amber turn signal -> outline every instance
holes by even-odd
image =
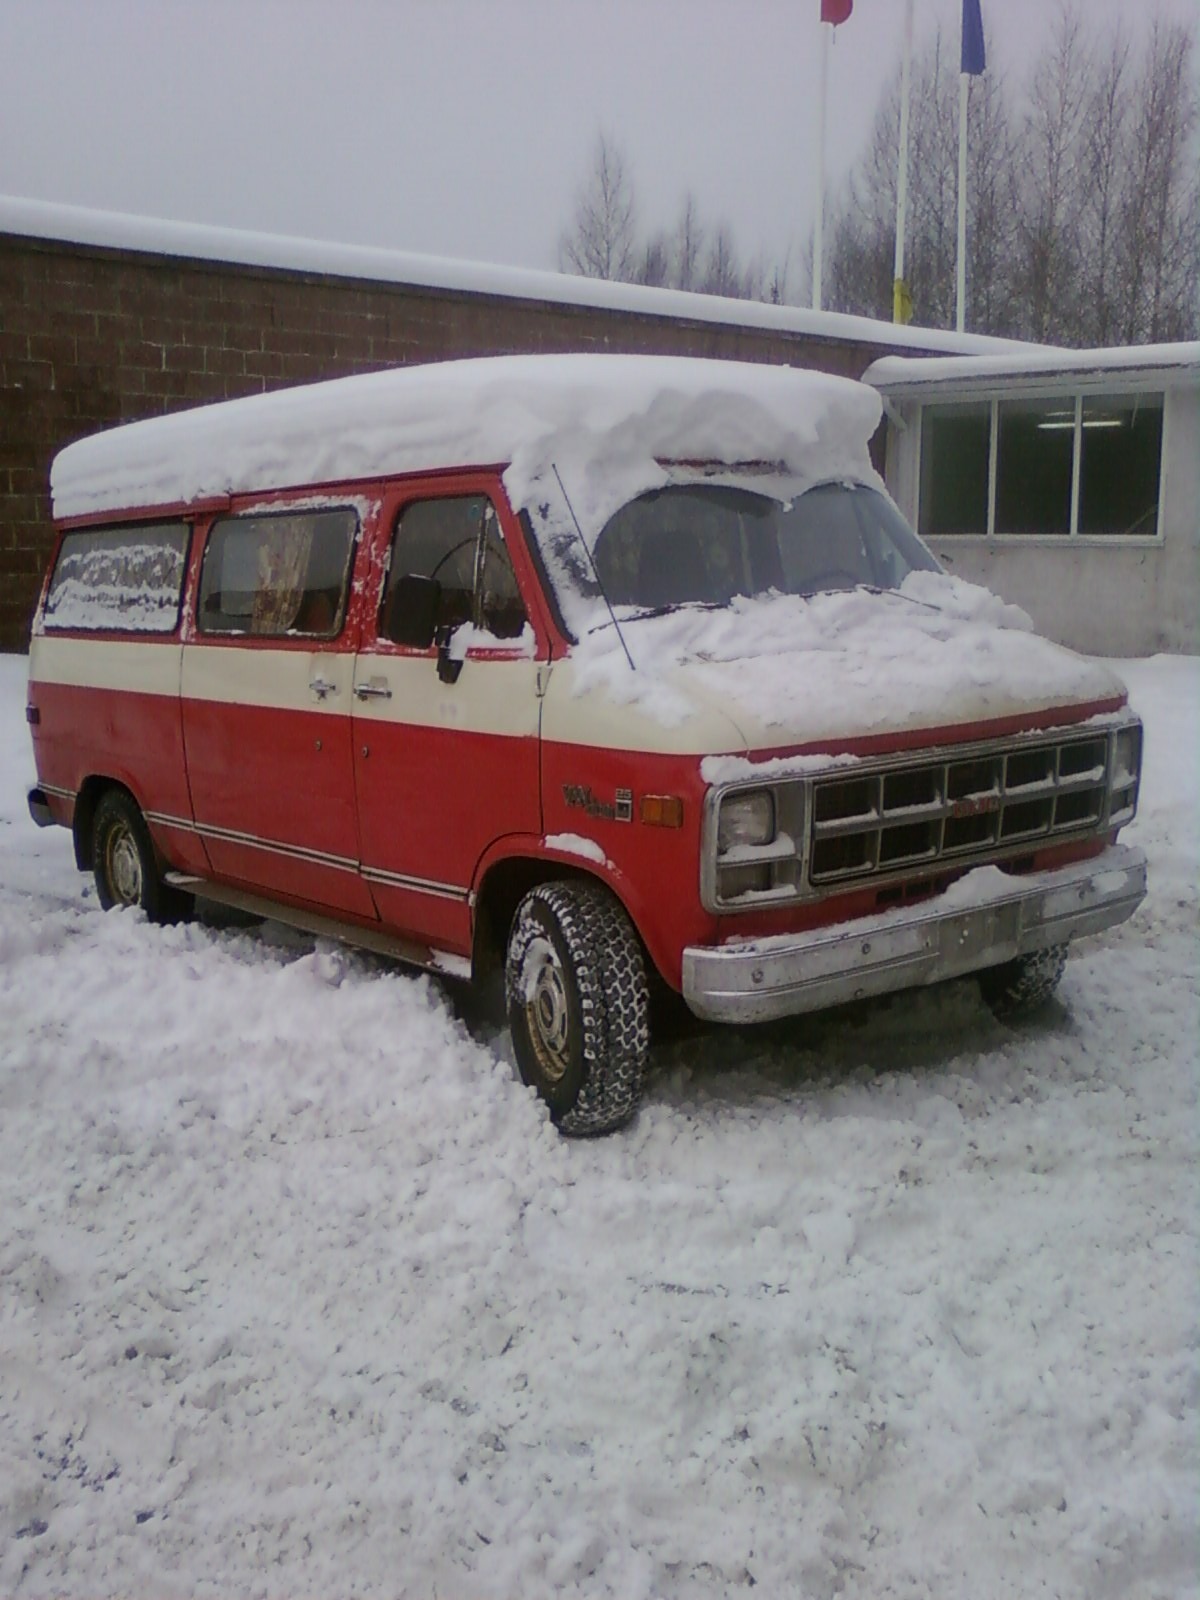
[[[681,828],[683,821],[683,802],[681,797],[672,795],[643,795],[640,800],[640,818],[643,823],[650,825],[671,828]]]

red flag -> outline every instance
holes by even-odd
[[[845,22],[850,16],[854,0],[821,0],[821,21],[836,26]]]

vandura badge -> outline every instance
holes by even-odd
[[[563,784],[564,801],[567,807],[581,809],[590,817],[621,822],[631,822],[633,813],[631,789],[617,788],[612,804],[598,799],[589,786]]]

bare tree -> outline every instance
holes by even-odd
[[[939,31],[913,63],[909,131],[909,194],[905,268],[919,322],[949,324],[954,314],[957,213],[957,63]],[[892,304],[901,82],[897,70],[877,111],[869,146],[840,203],[833,206],[827,304],[833,309],[890,318]],[[970,150],[968,238],[972,266],[967,279],[972,290],[1008,251],[1008,198],[997,193],[998,175],[1006,171],[1010,137],[999,86],[986,80],[973,86],[969,112]]]
[[[1082,343],[1105,347],[1116,337],[1115,319],[1119,241],[1117,231],[1125,166],[1124,151],[1132,105],[1129,41],[1123,29],[1118,28],[1111,37],[1107,56],[1099,65],[1089,98],[1084,192],[1081,225],[1082,264],[1086,294],[1078,331]]]
[[[1002,75],[994,71],[971,84],[968,129],[967,313],[973,326],[1013,333],[1019,317],[1012,282],[1015,245],[1015,225],[1009,197],[1009,175],[1017,164],[1015,140],[1008,109],[1006,83]]]
[[[680,289],[691,290],[699,287],[700,259],[704,241],[705,230],[699,220],[698,206],[694,195],[690,190],[685,196],[675,231],[673,244],[674,254],[673,284]]]
[[[1197,316],[1196,287],[1200,266],[1200,246],[1197,235],[1200,189],[1194,144],[1198,113],[1192,71],[1196,40],[1189,29],[1155,21],[1133,98],[1135,110],[1127,143],[1127,185],[1120,210],[1118,254],[1122,293],[1120,332],[1125,341],[1181,338],[1195,331]]]
[[[560,265],[566,270],[599,279],[629,279],[633,274],[636,250],[633,192],[625,161],[618,147],[602,132],[597,140],[591,172],[578,198],[573,224],[560,240]]]
[[[672,260],[671,243],[665,234],[660,231],[648,239],[638,252],[637,259],[632,275],[633,281],[651,287],[666,287],[670,285],[672,276]]]
[[[1200,318],[1195,289],[1200,273],[1200,163],[1196,163],[1197,99],[1193,74],[1196,35],[1188,26],[1155,22],[1139,57],[1121,29],[1093,43],[1077,4],[1060,4],[1050,50],[1041,58],[1022,100],[995,70],[972,83],[969,107],[968,325],[983,331],[1076,344],[1194,337]],[[953,314],[956,197],[957,62],[936,35],[914,61],[910,124],[910,186],[906,272],[919,322],[950,326]],[[899,71],[879,104],[870,142],[833,214],[826,278],[830,308],[888,317],[891,308],[899,115]]]
[[[722,223],[714,230],[705,262],[700,288],[703,293],[732,297],[741,297],[742,276],[732,232],[727,224]]]
[[[770,270],[761,256],[743,267],[730,226],[723,223],[711,231],[702,223],[694,193],[686,193],[676,224],[670,234],[661,228],[640,241],[635,231],[633,187],[626,164],[614,141],[602,134],[597,143],[590,175],[579,197],[573,224],[560,240],[560,266],[587,276],[743,298],[781,298],[787,268]]]
[[[1019,239],[1018,275],[1032,335],[1041,341],[1050,340],[1056,321],[1077,322],[1080,284],[1078,247],[1087,163],[1088,82],[1094,76],[1078,10],[1060,7],[1049,51],[1042,57],[1033,77],[1019,160],[1013,170],[1013,198]]]

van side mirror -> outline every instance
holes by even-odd
[[[384,637],[398,645],[422,649],[430,647],[434,642],[442,591],[441,585],[436,579],[405,573],[395,584],[389,597],[381,631]]]

